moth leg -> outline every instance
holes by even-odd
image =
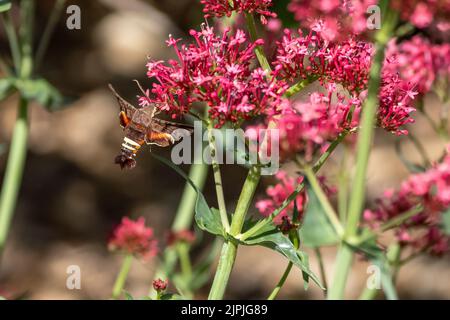
[[[119,119],[121,127],[123,128],[127,127],[131,120],[126,114],[124,111],[121,111],[119,114]]]
[[[149,131],[146,138],[146,143],[151,145],[152,144],[158,145],[158,146],[162,147],[166,147],[174,143],[175,139],[171,135],[167,133],[161,132]]]

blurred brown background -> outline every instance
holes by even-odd
[[[140,79],[142,83],[150,85],[145,76],[147,55],[159,60],[174,57],[164,42],[170,33],[182,37],[190,27],[197,27],[202,22],[201,7],[198,0],[130,1],[110,0],[93,1],[81,0],[66,3],[79,5],[82,13],[82,30],[68,30],[65,25],[67,15],[63,14],[44,62],[39,72],[66,95],[77,98],[66,109],[50,113],[35,104],[31,109],[31,131],[26,169],[18,205],[0,271],[0,295],[15,296],[23,294],[31,299],[105,299],[109,297],[114,280],[120,266],[121,257],[107,252],[106,242],[113,227],[118,223],[123,215],[145,216],[147,223],[154,228],[159,238],[163,240],[174,216],[184,183],[178,175],[149,156],[149,151],[143,150],[139,155],[137,168],[130,171],[122,171],[112,162],[122,142],[122,133],[118,125],[116,101],[107,89],[107,83],[112,82],[124,96],[133,101],[137,92],[132,79]],[[281,276],[286,264],[282,257],[263,248],[241,247],[226,298],[265,298]],[[404,267],[398,279],[400,298],[450,298],[450,262],[448,258],[438,259],[423,257]],[[373,200],[385,187],[396,187],[408,174],[394,153],[394,137],[380,132],[371,158],[369,176],[369,198]],[[135,261],[126,289],[135,296],[142,296],[147,293],[155,267],[152,263],[144,265]],[[310,290],[304,293],[300,272],[292,272],[279,298],[296,299],[322,299],[322,294],[312,283]],[[0,102],[0,143],[8,145],[16,111],[17,95]],[[244,169],[226,165],[223,170],[226,197],[232,209],[244,177]],[[426,149],[437,159],[444,146],[422,120],[418,118],[413,130],[425,143]],[[353,298],[358,296],[367,276],[365,261],[356,261],[346,295]],[[78,264],[81,268],[81,290],[66,290],[66,267]],[[37,37],[44,27],[53,1],[40,0],[37,7],[36,30]],[[334,247],[324,250],[326,268],[329,278],[333,275]],[[215,205],[213,185],[209,179],[204,191],[211,204]],[[0,33],[1,54],[7,53],[7,43],[4,34]],[[7,156],[3,152],[0,156],[0,175],[3,176]],[[435,97],[429,97],[426,104],[437,111]],[[321,172],[333,176],[333,161]],[[412,158],[416,156],[404,138],[400,138]],[[319,271],[313,253],[310,253],[313,269]],[[170,151],[154,148],[153,152],[165,155]],[[208,284],[197,297],[204,298],[208,290]],[[271,181],[267,177],[260,188],[260,197],[266,184]]]

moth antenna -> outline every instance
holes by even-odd
[[[110,82],[108,85],[109,88],[115,95],[120,97],[120,96],[114,88]]]
[[[143,94],[143,95],[149,99],[148,95],[147,94],[144,90],[140,83],[137,79],[132,80],[136,83],[140,90]]]

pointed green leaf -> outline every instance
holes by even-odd
[[[160,300],[183,300],[183,297],[177,294],[173,294],[167,293],[168,294],[163,294],[160,298]]]
[[[186,180],[196,192],[197,196],[195,207],[195,220],[200,229],[211,233],[220,236],[224,235],[222,224],[221,226],[220,216],[216,209],[212,209],[209,207],[203,194],[199,189],[186,174],[179,168],[171,162],[164,158],[152,153],[151,155],[171,168]]]
[[[299,234],[302,245],[309,247],[318,247],[322,246],[333,245],[339,242],[339,238],[327,217],[323,207],[312,188],[307,187],[308,201],[302,225],[299,230]]]
[[[290,239],[281,232],[279,230],[273,223],[269,223],[264,226],[255,234],[243,241],[240,242],[245,245],[261,245],[276,251],[280,253],[288,259],[295,265],[301,269],[303,273],[307,275],[308,278],[310,278],[323,290],[325,289],[316,275],[309,269],[308,261],[304,261],[304,257],[299,256],[298,252]],[[246,222],[247,228],[254,224],[254,222]]]
[[[57,110],[63,106],[64,102],[63,96],[59,92],[57,89],[44,79],[30,79],[28,80],[20,80],[16,81],[16,88],[20,91],[22,96],[29,100],[34,100],[44,107],[51,111]]]
[[[124,295],[127,301],[128,300],[135,300],[132,295],[128,292],[124,290],[123,291]]]

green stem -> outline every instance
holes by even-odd
[[[3,251],[12,219],[16,206],[18,195],[22,180],[23,172],[25,164],[28,135],[28,100],[21,96],[19,103],[18,114],[13,131],[12,139],[4,178],[0,198],[0,256]],[[33,69],[32,50],[32,26],[34,10],[34,1],[28,0],[23,0],[21,4],[22,8],[23,16],[21,28],[21,40],[22,50],[20,72],[21,79],[28,79],[31,75]]]
[[[223,189],[222,179],[219,165],[216,158],[217,154],[215,138],[213,132],[212,124],[210,123],[208,130],[208,134],[209,144],[211,156],[211,160],[216,191],[217,200],[220,214],[221,222],[226,232],[229,232],[230,226],[228,219]]]
[[[268,300],[274,300],[277,296],[285,282],[292,268],[293,264],[292,262],[289,262],[288,265],[285,270],[277,285],[273,290],[267,299]]]
[[[288,98],[291,97],[301,91],[307,86],[316,80],[316,77],[312,77],[310,78],[304,79],[291,86],[289,89],[287,89],[284,95]]]
[[[296,188],[283,202],[270,216],[262,220],[257,223],[251,228],[244,233],[236,237],[237,238],[243,240],[247,239],[257,232],[267,224],[272,222],[274,218],[284,210],[297,196],[304,188],[305,184],[301,182]],[[327,149],[316,162],[312,168],[313,172],[317,173],[332,153],[340,143],[346,137],[349,132],[345,131],[340,134],[330,145]]]
[[[305,174],[312,189],[316,195],[323,208],[326,215],[329,221],[333,227],[339,237],[343,237],[344,230],[334,210],[325,193],[321,187],[318,180],[310,166],[306,165],[303,169]]]
[[[35,61],[35,69],[39,68],[40,65],[47,49],[51,38],[53,34],[66,0],[57,0],[53,8],[42,36],[40,43],[36,52]]]
[[[238,244],[234,241],[230,240],[226,240],[223,246],[217,269],[209,295],[208,299],[213,300],[217,300],[223,298],[236,257]],[[251,203],[258,184],[260,179],[260,170],[259,166],[252,166],[244,183],[232,220],[230,231],[231,236],[236,236],[241,232],[248,209]]]
[[[124,258],[120,271],[116,279],[113,289],[112,295],[112,299],[118,299],[120,296],[124,287],[128,274],[130,270],[133,259],[133,255],[126,255]]]
[[[190,184],[186,182],[184,189],[171,229],[172,232],[177,232],[183,230],[190,229],[192,225],[197,194]],[[164,253],[163,262],[159,267],[155,273],[155,278],[170,278],[176,265],[178,258],[175,248],[173,246],[165,249]],[[208,173],[209,166],[203,162],[201,163],[195,163],[191,165],[189,173],[190,180],[197,186],[199,190],[203,190]],[[150,287],[150,294],[154,288]]]
[[[422,159],[424,166],[429,166],[431,163],[430,159],[428,156],[426,151],[424,147],[420,141],[412,132],[408,132],[408,134],[407,136],[412,143],[415,147],[418,152],[422,158]]]
[[[323,260],[322,254],[321,253],[320,248],[316,247],[314,250],[318,261],[321,278],[323,286],[325,287],[324,294],[326,297],[326,292],[328,287],[327,283],[327,279],[324,265]]]
[[[192,273],[192,267],[189,255],[189,245],[186,243],[180,243],[176,245],[178,253],[178,255],[180,260],[181,272],[183,276],[188,282],[191,277]]]
[[[348,147],[344,144],[343,156],[340,165],[338,176],[338,186],[339,184],[338,193],[338,208],[339,218],[342,224],[346,224],[346,218],[348,202],[349,182],[349,175],[347,163],[348,163],[349,152]]]
[[[385,18],[382,23],[382,27],[376,36],[375,49],[376,47],[375,56],[371,68],[368,89],[368,97],[364,105],[361,118],[361,127],[358,137],[356,157],[356,170],[352,185],[352,195],[350,200],[345,231],[345,238],[353,238],[357,233],[359,223],[365,198],[365,189],[366,175],[371,146],[374,133],[375,118],[377,110],[378,95],[381,79],[381,71],[384,59],[384,50],[386,45],[389,40],[397,22],[397,13],[389,9],[389,1],[384,0],[380,2],[382,8],[381,12],[385,12]],[[347,280],[353,258],[353,253],[351,248],[343,241],[340,246],[337,257],[334,281],[331,286],[328,295],[328,299],[341,299],[344,293]]]
[[[19,191],[22,179],[25,162],[29,127],[28,126],[28,101],[21,97],[19,104],[18,114],[13,133],[7,165],[2,187],[0,199],[0,255],[4,248],[11,222],[15,209]]]
[[[277,296],[283,286],[289,275],[293,266],[293,262],[289,262],[282,276],[276,286],[271,293],[267,299],[268,300],[274,300]],[[292,230],[289,235],[289,237],[291,240],[293,244],[296,249],[299,249],[300,243],[299,237],[297,231],[298,230]]]
[[[6,33],[8,40],[15,69],[17,74],[20,74],[20,70],[21,56],[20,48],[17,37],[16,31],[15,31],[11,16],[11,9],[6,13],[0,14],[0,17]]]
[[[246,13],[245,15],[247,27],[249,31],[251,40],[255,42],[258,38],[256,27],[256,23],[252,14],[250,13]],[[272,71],[269,63],[264,53],[263,47],[259,45],[255,47],[255,53],[258,60],[260,64],[263,69],[268,71],[268,72]]]

